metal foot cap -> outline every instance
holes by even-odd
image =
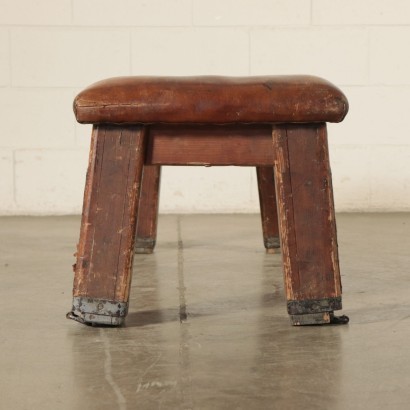
[[[342,324],[346,324],[349,322],[349,318],[345,315],[339,316],[334,315],[333,311],[325,312],[309,314],[291,315],[290,316],[291,323],[295,326],[302,326],[317,325],[332,324],[337,325]]]

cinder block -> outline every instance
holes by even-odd
[[[0,29],[0,87],[10,85],[10,60],[9,39],[9,33],[7,29]]]
[[[410,86],[393,87],[371,86],[365,87],[341,87],[349,101],[349,112],[344,121],[339,124],[328,124],[330,141],[334,144],[341,145],[353,144],[380,145],[398,145],[409,144],[408,102],[410,101]]]
[[[81,213],[86,171],[88,163],[88,150],[36,150],[16,151],[16,201],[20,213],[41,214],[76,214]]]
[[[132,47],[132,62],[133,74],[158,75],[190,75],[211,74],[234,75],[247,75],[249,62],[249,43],[247,30],[241,29],[200,29],[174,29],[138,29],[133,32]]]
[[[324,77],[335,83],[342,85],[353,85],[367,83],[367,30],[360,28],[311,28],[309,29],[255,29],[251,31],[251,74],[299,74],[303,73],[317,75]]]
[[[71,121],[74,125],[75,133],[75,144],[77,148],[89,149],[90,147],[92,128],[92,124],[81,124],[76,121],[75,116],[72,109],[71,111]],[[83,90],[82,86],[73,90],[72,95],[72,101],[74,101],[75,96]]]
[[[13,159],[13,153],[11,150],[7,150],[1,149],[0,153],[0,213],[1,215],[13,213],[15,207],[14,200],[14,182]]]
[[[115,0],[73,0],[73,24],[80,25],[115,26],[178,26],[191,25],[191,0],[123,0],[119,2]]]
[[[81,147],[88,149],[90,148],[91,137],[92,129],[92,124],[80,124],[76,122],[75,125],[76,142],[76,146]]]
[[[186,212],[192,213],[209,212],[217,213],[222,212],[256,212],[255,204],[252,200],[251,189],[251,176],[252,168],[242,167],[196,167],[164,167],[163,172],[161,186],[161,193],[160,212],[171,212],[175,213]]]
[[[391,85],[406,84],[410,84],[410,56],[408,51],[410,47],[410,27],[382,27],[369,29],[369,72],[371,84],[386,84]]]
[[[330,143],[330,158],[332,173],[335,202],[335,207],[337,212],[354,211],[365,211],[369,209],[370,203],[370,168],[371,156],[369,149],[366,145],[356,145],[336,146]]]
[[[13,29],[11,34],[12,42],[12,86],[33,87],[58,87],[63,86],[82,87],[105,77],[130,74],[130,34],[124,31],[95,29],[95,30],[54,28],[50,29]]]
[[[310,23],[310,0],[226,0],[222,1],[218,0],[193,0],[193,23],[197,25],[216,26],[234,26],[238,25],[251,26],[263,25],[272,26],[297,25]]]
[[[410,205],[410,149],[410,144],[391,146],[387,142],[383,145],[356,145],[336,146],[331,144],[330,149],[336,211],[410,211]]]
[[[312,20],[313,24],[328,25],[339,25],[365,24],[367,25],[388,24],[392,25],[397,24],[410,24],[410,3],[406,0],[395,0],[391,2],[383,0],[331,0],[312,0]]]
[[[21,148],[27,149],[31,148],[74,147],[75,141],[74,116],[72,112],[72,106],[73,92],[68,89],[53,89],[5,88],[0,93],[0,110],[2,117],[0,124],[0,147]]]
[[[373,211],[388,211],[392,212],[405,211],[410,211],[410,146],[406,140],[406,145],[398,146],[380,145],[371,147],[370,180],[371,195],[370,208]]]
[[[71,23],[71,0],[38,0],[34,1],[22,0],[2,0],[0,3],[0,24],[21,25],[62,25]]]
[[[256,172],[256,168],[251,166],[250,171],[250,196],[251,194],[250,201],[249,210],[248,212],[256,213],[260,213],[260,206],[259,197],[258,184]]]

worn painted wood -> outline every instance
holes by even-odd
[[[341,290],[332,184],[329,160],[326,127],[325,123],[314,125],[283,125],[273,126],[272,136],[274,148],[276,184],[284,271],[286,292],[289,307],[289,301],[298,301],[298,308],[302,310],[296,313],[316,313],[318,304],[326,305],[326,300],[331,299],[330,305],[341,296]],[[318,311],[324,310],[319,306]],[[303,312],[304,305],[307,311]]]
[[[217,126],[207,125],[203,126],[187,125],[174,126],[170,125],[152,125],[150,129],[146,163],[153,165],[220,165],[259,166],[273,165],[273,149],[271,139],[271,126],[267,125]]]
[[[145,165],[143,169],[143,173],[138,214],[136,237],[134,249],[136,253],[143,254],[152,253],[155,247],[157,232],[157,226],[159,203],[160,177],[162,167],[153,165]]]
[[[264,245],[268,253],[276,253],[280,247],[279,231],[275,188],[274,177],[274,170],[273,165],[269,167],[256,167],[260,207],[262,226]]]
[[[76,304],[70,317],[81,320],[76,315],[87,303],[98,311],[101,301],[117,301],[124,304],[112,305],[116,310],[112,315],[107,311],[108,318],[96,318],[93,312],[83,317],[85,321],[115,324],[120,324],[126,314],[132,270],[132,262],[136,234],[138,238],[137,251],[151,252],[154,246],[156,234],[160,177],[160,165],[256,165],[265,245],[271,250],[280,233],[288,310],[294,325],[332,320],[333,311],[341,308],[341,290],[331,177],[325,124],[284,124],[271,126],[152,126],[152,130],[141,126],[94,126],[85,191],[82,224],[75,268],[74,297]],[[278,230],[275,200],[279,215],[279,226]],[[140,215],[137,227],[138,208]]]
[[[80,237],[77,253],[77,261],[75,266],[74,297],[84,297],[124,302],[128,301],[132,269],[133,251],[136,227],[136,216],[140,189],[145,148],[144,128],[140,126],[130,126],[124,128],[105,126],[94,126],[89,161],[84,198]]]

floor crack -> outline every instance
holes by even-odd
[[[184,264],[183,245],[181,229],[181,218],[182,217],[178,216],[177,221],[178,245],[178,280],[179,302],[179,314],[180,322],[186,321],[188,316],[187,312],[186,299],[185,294],[186,288],[184,282]]]
[[[100,335],[104,345],[105,358],[104,365],[104,373],[105,379],[110,386],[114,392],[116,396],[119,410],[127,410],[126,400],[122,393],[120,388],[115,381],[112,375],[112,360],[110,348],[110,341],[102,327],[100,330]]]

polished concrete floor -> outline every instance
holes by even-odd
[[[2,314],[0,336],[0,409],[259,409],[410,409],[410,214],[340,214],[338,220],[339,245],[344,291],[344,313],[351,317],[347,326],[290,327],[285,308],[280,255],[266,255],[262,246],[259,217],[254,215],[161,216],[157,249],[154,255],[139,255],[135,258],[130,311],[126,325],[120,328],[94,328],[64,319],[71,305],[72,269],[79,226],[79,217],[0,218],[0,306]]]

